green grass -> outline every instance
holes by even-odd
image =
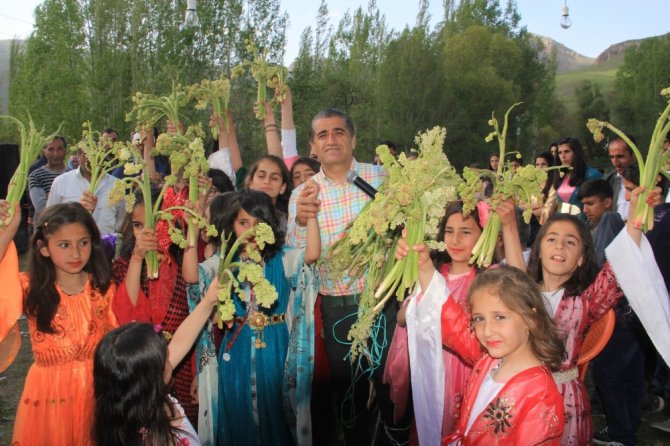
[[[570,72],[557,74],[556,79],[556,94],[559,99],[565,106],[569,114],[574,114],[577,110],[577,99],[575,93],[576,88],[580,86],[585,81],[589,81],[595,84],[599,84],[602,94],[607,97],[614,90],[614,83],[618,67],[612,67],[612,64],[604,64],[601,66],[595,66]]]

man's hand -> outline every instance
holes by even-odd
[[[317,215],[320,208],[321,201],[317,199],[318,193],[318,186],[313,182],[314,186],[308,185],[301,190],[298,196],[296,204],[296,223],[302,227],[306,226],[308,218],[317,218]]]

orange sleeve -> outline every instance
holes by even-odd
[[[4,257],[0,263],[0,284],[2,284],[2,293],[0,293],[0,342],[6,337],[9,331],[19,318],[23,311],[23,297],[24,295],[22,283],[19,274],[19,267],[18,256],[15,245],[11,242]]]

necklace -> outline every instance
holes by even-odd
[[[58,285],[61,291],[65,294],[69,296],[72,296],[80,294],[84,291],[86,285],[85,283],[79,288],[76,289],[79,291],[72,291],[71,289],[67,289],[62,286],[63,285]]]
[[[227,362],[231,359],[229,352],[231,348],[235,342],[249,315],[249,310],[248,310],[244,317],[239,323],[237,329],[233,335],[231,340],[227,344],[224,352],[222,356],[223,360]]]

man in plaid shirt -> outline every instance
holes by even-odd
[[[343,234],[348,224],[352,222],[370,199],[364,192],[346,181],[348,171],[356,171],[360,177],[376,188],[382,183],[383,175],[381,167],[357,162],[354,157],[356,141],[354,126],[349,117],[338,110],[328,109],[320,112],[313,118],[310,131],[310,145],[321,164],[321,170],[310,179],[316,182],[320,189],[318,198],[308,197],[302,193],[303,187],[295,188],[290,200],[287,233],[287,246],[305,247],[306,223],[308,218],[316,216],[320,227],[322,258],[327,258],[329,249]],[[318,387],[320,374],[319,351],[323,346],[320,337],[324,340],[332,385],[337,392],[337,408],[341,408],[342,399],[351,382],[352,370],[348,355],[350,346],[346,344],[348,331],[356,319],[358,296],[364,288],[364,278],[360,279],[347,288],[348,276],[333,280],[329,277],[327,261],[320,264],[321,289],[315,310],[315,331],[317,338],[315,349],[315,383]],[[355,420],[346,420],[354,424],[345,434],[347,444],[369,444],[371,419],[365,407],[368,395],[368,380],[360,380],[356,387],[354,399]],[[326,412],[321,395],[317,398],[318,389],[316,387],[312,400],[320,403],[313,419],[314,444],[328,444],[333,421],[326,418],[332,414]],[[348,411],[344,418],[353,418],[352,413]],[[325,422],[318,422],[321,417],[326,417]],[[320,442],[319,436],[327,437]]]

